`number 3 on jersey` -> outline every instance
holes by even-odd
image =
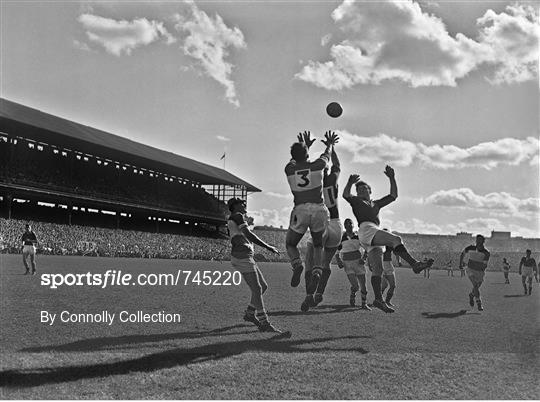
[[[311,182],[311,171],[310,169],[306,169],[304,170],[300,170],[295,172],[296,180],[296,185],[299,187],[303,188],[308,186]]]

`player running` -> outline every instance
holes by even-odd
[[[285,171],[289,185],[294,197],[294,207],[291,213],[289,226],[286,237],[286,245],[287,251],[293,271],[293,275],[291,279],[291,286],[295,287],[299,285],[302,272],[304,268],[297,245],[309,227],[313,242],[313,268],[312,277],[321,273],[322,269],[323,235],[330,218],[329,212],[323,200],[323,172],[328,166],[333,145],[338,141],[337,135],[332,134],[325,144],[326,148],[322,155],[314,161],[310,163],[308,149],[314,141],[310,139],[308,144],[304,142],[296,142],[291,147],[291,154],[292,158],[286,166]],[[309,131],[305,131],[303,136],[309,138]]]
[[[354,228],[353,221],[348,218],[344,220],[345,231],[341,239],[341,243],[339,247],[339,252],[336,256],[339,268],[343,268],[351,285],[350,304],[353,308],[356,304],[356,294],[359,289],[361,293],[361,309],[368,310],[372,310],[367,304],[366,272],[365,265],[367,256],[363,254],[359,239],[358,234],[354,232]]]
[[[483,308],[479,288],[482,285],[490,255],[489,251],[484,246],[485,238],[480,234],[476,236],[476,244],[468,246],[464,249],[460,256],[460,267],[463,267],[464,258],[468,255],[467,270],[467,274],[473,286],[472,291],[469,295],[469,303],[471,307],[474,307],[476,297],[477,306],[479,311],[483,311]]]
[[[305,273],[306,297],[301,306],[301,310],[305,312],[322,302],[325,289],[331,273],[330,264],[339,246],[343,229],[339,216],[338,203],[338,182],[340,171],[340,162],[333,146],[331,156],[332,166],[328,174],[328,169],[325,169],[323,179],[323,194],[324,202],[328,209],[330,216],[330,220],[327,227],[324,232],[323,237],[322,271],[313,273],[313,253],[314,249],[312,239],[308,239],[305,263],[306,268]],[[303,136],[299,134],[298,138],[300,142],[304,142],[309,148],[313,142],[308,134]],[[331,139],[334,133],[330,131],[325,133],[325,140],[322,140],[326,146]]]
[[[372,270],[371,280],[375,297],[374,306],[388,313],[395,312],[392,308],[386,304],[382,298],[381,287],[381,276],[383,271],[382,254],[382,246],[392,246],[394,254],[405,260],[412,268],[415,273],[419,273],[433,264],[433,260],[419,261],[412,257],[405,247],[400,237],[380,229],[379,210],[396,200],[398,193],[394,170],[390,166],[386,166],[384,173],[390,179],[390,193],[379,200],[371,201],[371,187],[365,182],[360,180],[360,176],[356,174],[351,175],[343,192],[343,196],[349,203],[358,222],[359,228],[358,233],[361,245],[368,251],[368,257]],[[356,188],[357,196],[352,196],[351,189],[354,184]]]
[[[506,258],[503,258],[502,266],[505,280],[505,284],[510,284],[509,278],[510,264],[508,263]]]
[[[30,224],[25,224],[25,231],[23,234],[21,239],[22,243],[22,247],[23,263],[25,267],[25,271],[24,276],[30,273],[29,266],[27,260],[30,259],[30,264],[32,269],[31,274],[34,275],[36,274],[36,263],[35,259],[36,251],[36,246],[38,242],[37,238],[35,234],[32,230]]]
[[[535,273],[537,269],[536,263],[535,259],[531,257],[531,250],[527,249],[526,252],[526,256],[522,257],[519,267],[519,273],[522,277],[522,282],[524,290],[524,295],[531,295],[532,291],[532,285],[533,273]],[[527,281],[529,286],[527,292]]]
[[[269,287],[254,259],[254,250],[253,243],[265,248],[275,254],[279,254],[279,251],[273,246],[266,243],[253,233],[249,228],[245,219],[246,207],[245,201],[239,198],[231,198],[228,202],[228,207],[231,214],[228,219],[227,223],[231,244],[231,263],[234,269],[240,272],[251,290],[251,300],[245,312],[244,320],[256,324],[261,332],[272,332],[283,333],[269,322],[267,314],[264,306],[263,295]]]

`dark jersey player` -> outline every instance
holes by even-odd
[[[30,263],[32,270],[31,272],[34,276],[36,273],[36,264],[35,260],[36,250],[36,246],[38,242],[37,238],[35,234],[32,230],[30,224],[25,224],[25,231],[22,236],[21,240],[22,244],[22,248],[23,262],[25,269],[24,275],[30,274],[30,269],[27,260],[30,259]]]
[[[390,193],[384,197],[375,201],[371,199],[371,187],[360,179],[359,175],[354,174],[350,176],[342,196],[348,201],[358,222],[359,228],[358,233],[361,244],[368,252],[368,258],[372,271],[371,281],[375,297],[373,306],[390,313],[395,311],[382,300],[381,285],[381,276],[383,271],[382,246],[391,246],[395,254],[409,263],[415,273],[419,273],[433,264],[433,260],[419,261],[412,257],[405,247],[400,237],[380,229],[379,210],[397,199],[397,186],[394,171],[390,166],[386,166],[384,173],[390,179]],[[353,184],[356,188],[357,196],[352,196],[351,190]]]

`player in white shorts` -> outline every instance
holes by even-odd
[[[535,259],[531,257],[531,250],[526,250],[526,256],[522,257],[519,267],[519,273],[522,277],[522,282],[524,290],[525,295],[532,295],[532,284],[533,276],[536,271],[536,263]],[[527,292],[527,281],[529,286]]]
[[[32,230],[30,224],[25,224],[25,231],[23,234],[21,239],[22,243],[22,248],[23,262],[25,269],[24,276],[30,273],[29,266],[27,260],[30,259],[30,263],[32,270],[31,272],[34,276],[36,273],[36,263],[35,259],[36,251],[36,245],[38,242],[37,238],[35,234]]]
[[[331,156],[332,166],[329,173],[325,169],[323,179],[323,194],[324,202],[329,211],[330,220],[323,236],[322,270],[318,270],[314,269],[313,253],[314,249],[312,239],[308,240],[305,263],[306,267],[305,276],[306,296],[301,305],[301,310],[305,312],[309,310],[309,307],[313,307],[322,302],[324,292],[330,276],[331,272],[330,264],[336,252],[341,241],[341,236],[343,229],[339,216],[338,203],[338,182],[340,171],[340,163],[334,148],[332,148]],[[325,135],[325,144],[329,141],[334,133],[328,132]]]
[[[256,324],[261,332],[271,332],[284,333],[273,326],[269,321],[264,305],[263,296],[268,286],[261,272],[254,259],[254,243],[276,254],[280,252],[273,246],[266,243],[253,233],[249,228],[244,216],[246,212],[246,205],[245,201],[239,198],[231,198],[228,202],[228,207],[231,213],[228,219],[227,223],[231,244],[231,263],[234,269],[240,272],[251,290],[251,299],[244,316],[244,320]]]
[[[354,232],[352,220],[347,218],[344,222],[345,230],[341,239],[341,244],[339,248],[340,252],[336,257],[339,267],[343,268],[351,285],[351,290],[349,302],[351,306],[355,306],[356,300],[356,294],[359,289],[361,292],[361,309],[372,310],[367,304],[366,270],[365,265],[366,259],[362,252],[358,234]]]
[[[291,145],[291,154],[292,158],[285,168],[285,172],[289,185],[294,197],[294,207],[291,213],[288,231],[286,237],[286,247],[293,271],[293,275],[291,279],[291,286],[295,287],[299,285],[303,267],[298,248],[298,244],[309,227],[314,246],[313,255],[314,272],[322,272],[323,234],[329,222],[329,212],[323,201],[323,173],[329,162],[332,149],[338,138],[335,134],[326,133],[324,142],[326,146],[325,150],[321,156],[313,162],[309,161],[309,148],[315,140],[310,138],[310,133],[306,131],[298,136],[299,141]]]
[[[433,259],[425,262],[417,260],[411,256],[405,247],[400,237],[380,229],[379,210],[397,199],[398,192],[394,169],[387,165],[384,172],[390,182],[390,194],[374,202],[371,198],[371,187],[365,182],[360,180],[360,176],[356,174],[351,175],[343,192],[343,196],[349,203],[358,222],[359,228],[358,233],[361,244],[368,252],[368,257],[372,270],[371,281],[375,298],[373,305],[387,313],[391,313],[395,311],[382,300],[381,286],[383,266],[382,259],[382,246],[391,246],[395,254],[406,261],[416,274],[433,264]],[[357,196],[352,196],[351,189],[354,184],[356,188]]]
[[[467,267],[467,274],[473,286],[472,290],[469,294],[469,303],[472,308],[474,305],[475,297],[479,312],[484,310],[483,308],[479,290],[482,285],[490,256],[489,251],[484,246],[485,238],[480,234],[476,236],[476,244],[466,247],[460,255],[460,267],[463,267],[464,258],[468,256]]]

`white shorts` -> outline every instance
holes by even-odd
[[[383,275],[390,275],[394,274],[395,270],[393,265],[391,261],[384,261],[383,259]]]
[[[290,218],[289,228],[295,232],[304,235],[309,227],[311,232],[323,232],[328,225],[330,217],[328,209],[324,204],[307,203],[303,204],[300,204],[294,207],[291,213]]]
[[[234,269],[240,272],[241,273],[255,273],[257,268],[257,265],[253,257],[240,259],[235,257],[231,256],[231,263]]]
[[[359,260],[350,260],[348,261],[343,261],[344,266],[344,270],[347,275],[351,274],[356,275],[361,275],[366,273],[365,267],[363,263],[362,265]]]
[[[340,218],[335,218],[330,220],[327,227],[324,232],[323,237],[323,243],[324,247],[333,248],[338,247],[341,241],[343,231],[343,227]],[[308,238],[308,245],[313,245],[313,241],[312,238]]]
[[[468,276],[472,284],[482,284],[483,280],[484,280],[485,272],[483,271],[471,269],[472,268],[467,267],[466,270]]]
[[[367,250],[369,251],[369,247],[372,247],[372,240],[375,235],[380,229],[375,223],[371,222],[362,222],[359,227],[358,234],[361,245]]]
[[[24,245],[23,248],[23,255],[26,259],[27,256],[35,256],[36,252],[36,250],[35,246],[31,245]]]
[[[522,266],[522,272],[521,276],[525,277],[529,277],[532,278],[533,276],[533,267]]]

